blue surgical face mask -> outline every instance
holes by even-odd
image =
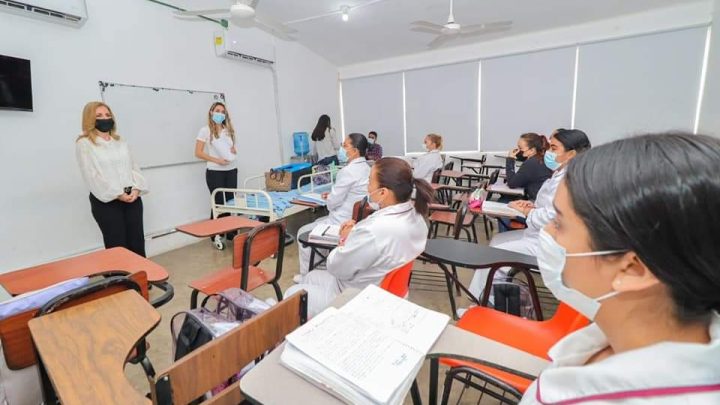
[[[344,147],[341,147],[338,152],[338,160],[341,162],[345,162],[349,159],[348,158],[347,152]]]
[[[380,202],[375,202],[371,200],[371,196],[381,189],[376,189],[375,191],[371,192],[369,192],[366,196],[366,198],[370,207],[375,211],[379,210],[381,208],[380,206]]]
[[[566,265],[566,257],[577,257],[600,256],[620,253],[624,252],[619,250],[568,254],[563,246],[557,243],[553,237],[543,229],[539,235],[539,251],[537,257],[538,264],[544,284],[553,294],[558,299],[576,310],[587,318],[592,321],[595,317],[601,306],[602,301],[617,295],[619,292],[613,291],[596,298],[589,297],[577,290],[571,288],[564,284],[563,279],[563,272]]]
[[[212,119],[215,123],[220,124],[224,123],[226,116],[224,113],[217,112],[213,112],[212,117]]]
[[[555,171],[556,170],[561,166],[561,163],[557,162],[556,157],[557,159],[557,155],[556,153],[551,151],[546,151],[544,157],[544,162],[546,166],[547,167],[551,170]]]

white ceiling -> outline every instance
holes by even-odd
[[[293,24],[298,33],[294,35],[299,42],[339,66],[347,65],[424,51],[434,35],[410,31],[410,22],[418,20],[425,20],[442,24],[446,21],[449,9],[449,0],[385,0],[351,11],[349,22],[343,22],[339,15]],[[572,25],[696,1],[700,2],[706,0],[455,0],[455,21],[465,25],[505,20],[511,20],[515,23],[510,31],[454,40],[445,45],[446,47],[496,39],[502,37]],[[344,5],[352,7],[365,3],[370,0],[259,0],[257,10],[279,21],[286,22],[339,10]],[[193,9],[221,8],[233,4],[232,0],[174,0],[174,4],[184,8]]]

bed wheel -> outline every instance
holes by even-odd
[[[218,235],[217,235],[213,237],[213,243],[214,245],[217,250],[223,250],[225,247],[224,242],[223,244],[222,236]]]

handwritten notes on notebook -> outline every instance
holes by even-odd
[[[292,370],[349,403],[375,404],[401,404],[421,365],[424,358],[449,321],[447,316],[421,307],[397,297],[375,286],[371,285],[340,309],[329,308],[287,337],[287,344],[280,361]]]

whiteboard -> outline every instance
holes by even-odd
[[[141,168],[164,166],[195,162],[194,147],[199,128],[207,124],[207,113],[213,102],[226,100],[224,94],[219,92],[174,89],[99,82],[103,101],[109,105],[113,112],[116,121],[117,133],[126,140],[132,152],[133,157]]]

